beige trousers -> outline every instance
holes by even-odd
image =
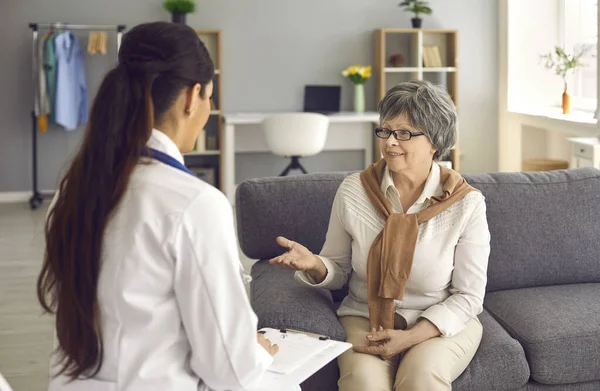
[[[482,335],[482,326],[476,317],[469,322],[464,330],[455,336],[447,338],[439,337],[428,340],[389,360],[384,360],[379,357],[355,352],[351,349],[347,351],[338,358],[340,372],[339,391],[447,391],[452,389],[451,383],[462,374],[472,359],[479,346]],[[362,317],[346,316],[339,319],[347,335],[347,341],[355,345],[368,345],[366,335],[369,331],[369,320]],[[398,325],[398,318],[396,328],[405,328]]]

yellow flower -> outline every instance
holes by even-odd
[[[372,68],[369,64],[369,66],[356,65],[352,65],[343,70],[342,73],[343,76],[351,79],[354,83],[358,83],[362,84],[363,83],[372,76]]]

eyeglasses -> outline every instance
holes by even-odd
[[[387,139],[393,134],[395,139],[401,141],[407,141],[414,137],[424,135],[424,132],[411,132],[407,130],[392,130],[385,128],[381,128],[377,127],[375,131],[376,136],[383,139]]]

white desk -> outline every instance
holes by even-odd
[[[269,152],[260,124],[265,118],[276,113],[231,113],[224,115],[224,123],[222,167],[221,173],[224,192],[230,201],[234,202],[236,185],[235,176],[235,152]],[[364,150],[365,168],[373,162],[373,141],[374,137],[373,128],[379,124],[379,114],[375,112],[356,113],[352,112],[342,112],[329,115],[330,125],[324,151]]]

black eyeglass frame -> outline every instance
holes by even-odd
[[[409,141],[413,137],[425,135],[423,132],[413,132],[406,130],[393,130],[385,128],[377,127],[375,129],[375,133],[378,138],[384,139],[388,139],[393,134],[395,139],[399,141]],[[399,138],[399,133],[402,134],[408,135],[408,138]],[[388,136],[384,136],[385,133]]]

